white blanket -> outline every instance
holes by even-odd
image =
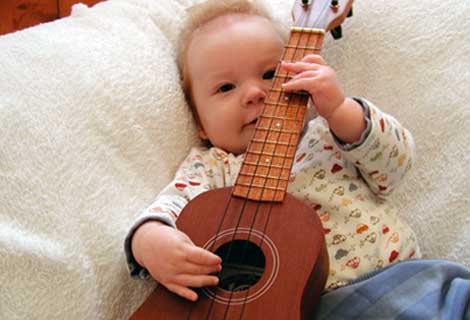
[[[0,37],[0,319],[125,319],[139,306],[154,287],[155,283],[128,279],[123,252],[123,241],[128,228],[139,211],[144,209],[163,186],[170,180],[178,164],[197,140],[192,120],[180,91],[174,57],[174,43],[185,8],[195,2],[190,0],[110,0],[89,9],[82,5],[75,6],[71,17]],[[470,186],[468,179],[470,129],[470,46],[470,6],[467,1],[448,2],[438,1],[355,1],[354,16],[343,25],[344,39],[335,42],[328,36],[322,54],[338,72],[348,95],[364,96],[397,118],[413,132],[417,147],[417,165],[393,198],[401,213],[417,232],[425,257],[449,259],[470,265]],[[280,18],[288,24],[290,1],[272,0],[271,4]]]

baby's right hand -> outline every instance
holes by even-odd
[[[145,267],[149,272],[153,278],[163,285],[172,292],[182,297],[192,301],[196,301],[198,297],[196,292],[188,287],[194,287],[213,286],[218,284],[218,277],[209,274],[221,271],[222,259],[209,251],[195,245],[185,233],[156,221],[152,221],[145,223],[137,229],[133,237],[132,244],[132,251],[138,263]]]

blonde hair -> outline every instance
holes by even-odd
[[[187,18],[179,35],[177,43],[177,63],[181,79],[182,87],[188,103],[192,111],[196,121],[200,124],[191,94],[191,80],[188,73],[186,65],[187,60],[187,52],[193,36],[194,32],[204,25],[218,17],[231,14],[241,14],[254,15],[266,18],[273,23],[273,27],[278,33],[282,39],[286,39],[287,35],[286,29],[280,22],[273,18],[262,0],[209,0],[189,8]]]

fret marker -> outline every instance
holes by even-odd
[[[282,128],[280,127],[282,126],[280,122],[278,122],[274,125],[278,128]]]
[[[266,163],[269,163],[270,161],[269,157],[268,159],[267,157],[265,160]]]

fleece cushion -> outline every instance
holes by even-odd
[[[70,17],[0,37],[0,270],[0,319],[126,319],[143,301],[155,286],[154,281],[130,280],[125,263],[123,243],[127,231],[136,215],[147,206],[170,179],[191,146],[198,143],[194,125],[180,89],[175,60],[175,40],[186,10],[197,0],[109,0],[90,8],[76,4]],[[448,5],[441,1],[376,0],[373,5],[365,1],[354,2],[354,16],[343,25],[344,38],[335,42],[327,36],[323,52],[324,58],[336,69],[348,95],[365,97],[387,112],[397,117],[414,135],[417,147],[417,164],[392,200],[400,210],[400,215],[416,230],[425,257],[447,259],[470,265],[470,203],[467,165],[470,161],[467,144],[470,139],[470,94],[469,27],[470,7],[463,1]],[[286,24],[290,24],[289,1],[271,0],[274,14]]]

